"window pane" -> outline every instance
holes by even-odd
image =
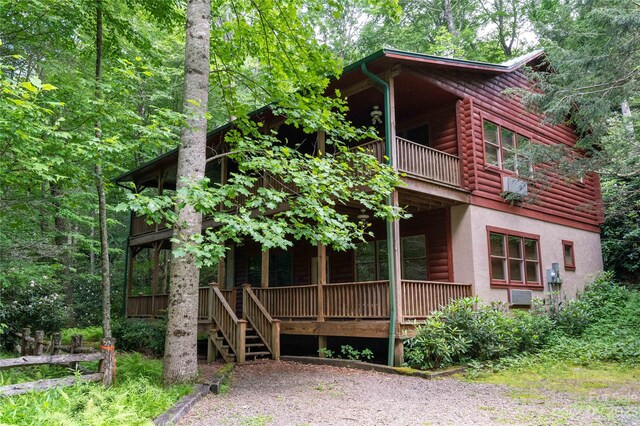
[[[519,237],[511,237],[511,236],[507,239],[509,240],[508,255],[510,259],[522,259],[522,239]]]
[[[356,244],[356,262],[360,263],[365,262],[375,262],[375,242],[371,241],[372,242],[364,242]]]
[[[426,258],[425,247],[425,235],[418,235],[416,236],[406,237],[402,238],[402,254],[403,258]]]
[[[502,165],[503,169],[513,171],[515,172],[517,167],[515,151],[504,149],[503,150],[503,161]]]
[[[410,280],[427,280],[427,269],[425,259],[405,259],[403,262],[403,278]]]
[[[380,262],[379,265],[379,280],[387,280],[389,279],[388,262],[384,261],[386,262]]]
[[[504,259],[492,258],[491,261],[491,267],[492,279],[497,280],[506,280],[505,271],[506,262]]]
[[[381,240],[377,241],[378,256],[377,258],[379,262],[386,261],[388,260],[387,249],[387,240],[385,239],[386,240]]]
[[[572,246],[568,245],[564,245],[564,249],[565,265],[570,266],[574,266],[574,263],[572,250]]]
[[[498,126],[494,124],[484,120],[484,128],[485,162],[486,164],[495,166],[500,167],[499,150],[500,143],[498,137]]]
[[[498,127],[497,125],[487,121],[484,121],[484,137],[485,141],[495,145],[499,145],[498,136]]]
[[[510,281],[522,281],[522,261],[518,260],[509,260],[509,275]]]
[[[502,128],[501,131],[501,140],[503,149],[507,149],[513,151],[515,150],[515,135],[512,131]]]
[[[525,255],[527,260],[539,261],[538,260],[538,243],[536,240],[530,239],[524,239],[525,251]]]
[[[535,262],[526,262],[526,278],[527,282],[534,283],[538,283],[540,282],[539,277],[539,263]]]
[[[485,144],[485,153],[486,157],[485,160],[486,164],[491,165],[498,167],[499,167],[498,152],[498,147],[493,145],[487,144]]]
[[[517,163],[518,173],[525,175],[529,174],[532,170],[533,166],[531,158],[531,151],[530,140],[522,136],[518,136],[517,141]]]
[[[500,256],[505,257],[504,242],[504,235],[494,233],[490,233],[490,240],[491,256]]]
[[[371,263],[363,263],[357,265],[356,270],[356,280],[360,282],[365,281],[375,281],[376,279],[375,272],[376,274],[375,268],[375,264]]]

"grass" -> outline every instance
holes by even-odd
[[[83,344],[90,342],[97,343],[101,342],[103,334],[102,328],[97,326],[92,327],[78,328],[69,328],[61,330],[62,343],[67,345],[71,343],[71,337],[74,335],[82,335],[83,340]]]
[[[143,425],[150,424],[151,420],[165,411],[179,399],[193,389],[193,385],[179,385],[166,388],[162,387],[162,363],[158,360],[147,359],[138,354],[124,354],[118,356],[116,385],[107,390],[99,383],[78,384],[71,387],[54,389],[46,392],[25,394],[20,396],[3,398],[0,408],[0,424],[46,425]]]
[[[472,380],[485,383],[504,384],[519,390],[522,395],[524,391],[533,391],[540,389],[572,393],[582,395],[592,394],[594,390],[610,389],[614,390],[630,386],[637,386],[640,381],[640,366],[628,367],[619,364],[601,363],[585,366],[577,365],[567,362],[559,362],[557,363],[546,363],[535,366],[503,370],[493,373],[485,372],[480,374]],[[535,392],[530,392],[535,396]]]

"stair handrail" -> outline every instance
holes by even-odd
[[[273,359],[278,360],[280,357],[280,320],[271,318],[271,316],[252,290],[250,284],[243,284],[243,317],[247,319],[252,326],[271,354]]]
[[[238,319],[235,313],[222,294],[220,290],[217,282],[211,282],[209,296],[209,311],[210,321],[215,324],[229,344],[229,346],[236,356],[239,363],[244,362],[245,358],[245,351],[246,329],[247,321],[243,319]]]

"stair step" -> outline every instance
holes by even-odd
[[[246,349],[247,348],[258,347],[267,347],[262,343],[247,343],[249,344],[245,344]]]
[[[246,352],[245,356],[254,356],[252,357],[261,356],[271,356],[271,353],[268,351],[259,351],[257,352]]]

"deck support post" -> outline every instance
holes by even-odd
[[[327,348],[327,344],[328,339],[327,336],[318,336],[318,354],[320,358],[326,358],[326,357],[325,353],[321,350]]]
[[[269,267],[270,251],[271,250],[267,249],[262,251],[261,264],[261,288],[269,288]]]
[[[322,243],[318,243],[317,249],[317,259],[318,263],[317,268],[318,281],[317,286],[317,321],[320,322],[324,321],[324,286],[327,282],[326,265],[326,246]]]
[[[153,242],[152,272],[151,289],[151,311],[150,313],[152,318],[156,318],[155,294],[156,296],[159,280],[159,266],[160,250],[162,242]]]
[[[209,325],[209,331],[207,337],[208,346],[207,347],[207,362],[212,364],[216,360],[218,355],[218,351],[216,346],[212,340],[214,334],[213,319],[213,303],[215,295],[214,290],[218,284],[214,282],[209,283],[208,296],[208,300],[207,313]]]
[[[401,339],[395,339],[394,346],[394,366],[398,367],[402,365],[404,361],[404,353],[403,340]]]

